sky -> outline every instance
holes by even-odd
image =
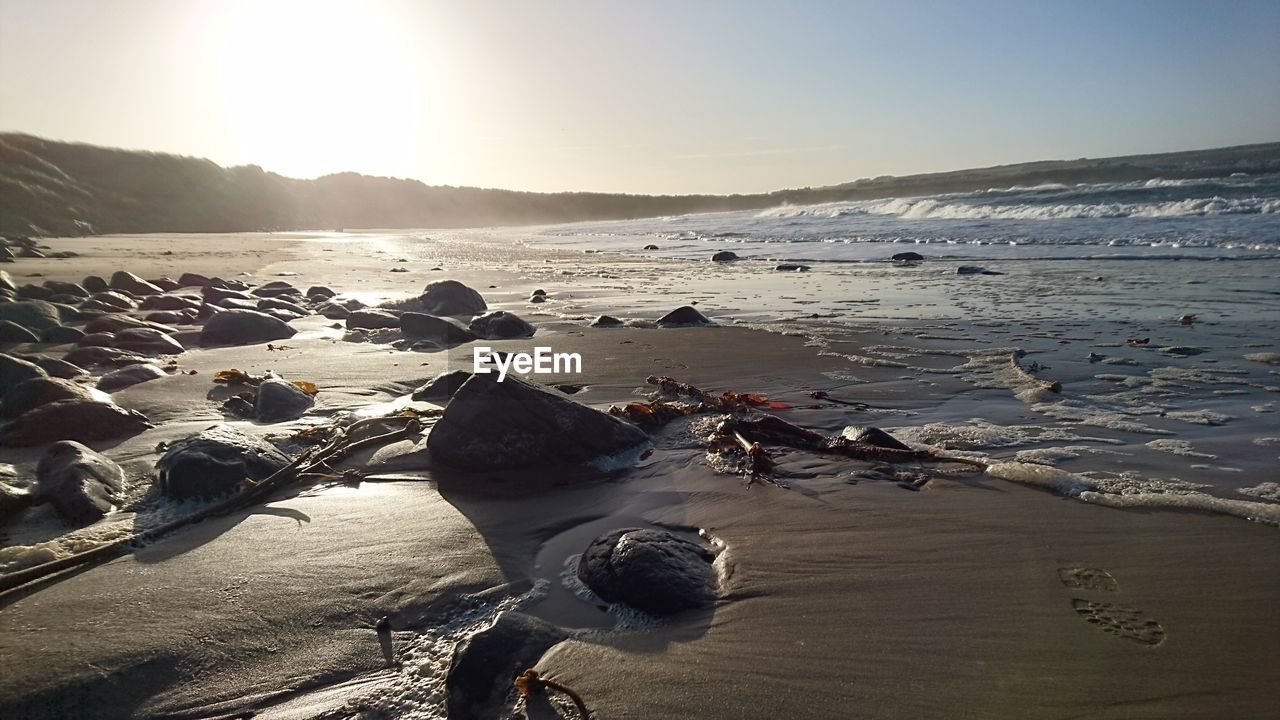
[[[223,165],[255,164],[294,178],[350,171],[448,184],[544,191],[577,190],[671,194],[753,192],[1023,161],[1171,151],[1280,140],[1280,2],[1217,1],[926,2],[784,1],[458,0],[0,0],[0,129],[71,141],[205,157]]]

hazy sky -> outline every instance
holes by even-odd
[[[208,157],[223,165],[254,163],[289,176],[310,177],[343,170],[423,179],[427,183],[547,190],[577,189],[662,193],[756,191],[1035,159],[1140,153],[1280,140],[1280,1],[935,2],[569,1],[285,0],[0,0],[0,128],[55,138]]]

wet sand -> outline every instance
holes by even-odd
[[[1268,618],[1280,595],[1280,537],[1273,526],[1216,514],[1106,508],[959,468],[901,467],[923,485],[920,491],[856,475],[868,465],[784,451],[780,459],[793,484],[789,491],[714,471],[688,421],[677,421],[655,436],[656,452],[624,475],[603,479],[536,469],[477,475],[434,467],[416,443],[360,455],[349,462],[374,474],[358,487],[316,487],[182,531],[113,562],[0,598],[0,709],[16,717],[205,717],[254,709],[260,717],[442,717],[443,674],[452,644],[509,606],[583,632],[546,653],[537,668],[578,690],[597,717],[865,717],[1152,718],[1267,717],[1280,700],[1280,670],[1273,658],[1280,631]],[[641,398],[646,374],[671,375],[710,390],[751,391],[791,404],[787,420],[831,434],[848,425],[919,426],[919,412],[935,423],[988,416],[973,406],[1009,398],[1009,387],[980,388],[953,374],[922,375],[899,367],[852,364],[845,355],[874,358],[877,329],[813,338],[732,326],[731,308],[718,304],[720,328],[589,328],[583,319],[600,307],[626,318],[654,318],[688,298],[657,306],[651,294],[624,305],[627,290],[602,267],[589,279],[578,254],[462,243],[424,243],[373,234],[351,238],[209,238],[196,245],[152,237],[53,241],[83,256],[7,266],[20,283],[30,273],[72,281],[123,267],[145,277],[194,271],[265,282],[285,271],[296,285],[324,284],[372,301],[414,294],[428,281],[449,276],[475,286],[492,306],[517,312],[539,327],[534,339],[487,343],[508,351],[546,345],[583,354],[584,374],[537,378],[586,385],[573,399],[600,408]],[[185,371],[116,393],[116,402],[146,414],[158,427],[129,439],[93,445],[126,467],[135,500],[144,492],[156,446],[223,420],[209,380],[216,369],[269,370],[321,385],[315,416],[390,403],[438,372],[470,364],[465,346],[446,352],[401,352],[383,344],[345,342],[329,320],[313,317],[293,323],[301,332],[276,351],[262,345],[191,350],[176,358]],[[641,523],[703,531],[724,546],[722,597],[714,609],[662,622],[608,614],[580,601],[558,583],[564,562],[600,532]],[[29,519],[2,544],[31,544],[58,529]],[[39,448],[0,451],[0,460],[29,473]],[[809,400],[817,389],[874,406],[866,410]],[[261,433],[284,433],[300,424],[236,424]],[[541,284],[554,298],[544,309],[524,301]],[[1270,466],[1269,453],[1242,458],[1249,473]],[[128,517],[107,518],[100,536],[131,525]],[[933,354],[912,359],[949,369],[956,360]],[[391,637],[374,630],[382,615],[391,620]],[[966,344],[977,331],[952,327]],[[261,255],[234,254],[235,241]],[[994,458],[1015,451],[984,448]]]

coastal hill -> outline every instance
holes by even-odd
[[[350,228],[469,227],[621,219],[939,193],[1054,182],[1067,184],[1222,176],[1234,173],[1280,172],[1280,143],[1148,155],[1025,163],[959,171],[867,179],[834,186],[783,190],[763,194],[658,196],[580,192],[548,193],[427,185],[419,181],[342,173],[306,180],[285,177],[252,165],[225,168],[205,159],[46,140],[23,133],[0,133],[0,233],[28,235],[67,235],[164,232],[224,232]]]

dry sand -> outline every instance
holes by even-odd
[[[1229,517],[1166,511],[1125,511],[1086,504],[966,470],[908,467],[931,478],[922,491],[854,477],[865,464],[783,453],[794,487],[751,486],[712,469],[686,420],[655,436],[656,452],[627,474],[603,480],[533,469],[490,476],[432,468],[423,448],[411,443],[354,459],[377,475],[357,488],[314,488],[180,532],[105,565],[0,598],[0,709],[5,717],[205,717],[254,709],[260,717],[440,717],[442,674],[452,642],[509,606],[585,632],[546,653],[537,668],[578,690],[598,718],[1223,718],[1269,718],[1280,703],[1279,626],[1271,618],[1280,594],[1280,536],[1273,527]],[[849,424],[908,424],[894,417],[829,405],[807,410],[814,388],[891,409],[946,405],[982,397],[941,377],[931,386],[887,372],[870,384],[836,380],[850,365],[798,338],[742,328],[595,329],[565,318],[532,315],[524,300],[537,280],[517,268],[558,256],[527,249],[463,245],[417,246],[412,263],[396,263],[407,248],[388,234],[357,238],[256,236],[55,240],[82,257],[7,266],[20,283],[31,273],[67,281],[124,268],[146,277],[192,271],[266,281],[285,271],[296,285],[323,284],[373,300],[412,294],[433,278],[454,277],[474,285],[496,306],[518,311],[539,326],[535,339],[489,343],[510,350],[542,345],[583,354],[584,375],[537,378],[587,386],[573,398],[598,407],[635,400],[647,374],[668,374],[712,390],[752,391],[794,404],[786,419],[832,434]],[[343,343],[327,321],[315,317],[294,323],[302,331],[280,351],[258,346],[191,350],[177,360],[197,375],[172,375],[116,394],[118,403],[145,413],[160,427],[124,441],[96,445],[144,484],[157,445],[222,420],[209,377],[227,366],[318,382],[317,416],[392,401],[426,378],[470,361],[462,352],[399,352],[384,345]],[[724,593],[715,609],[656,624],[608,615],[578,600],[558,583],[564,561],[602,531],[646,523],[704,531],[723,545]],[[1081,613],[1088,602],[1107,618],[1125,618],[1135,630],[1129,638],[1108,634]],[[1080,569],[1106,570],[1116,587],[1079,587]],[[40,450],[5,450],[0,458],[28,472]],[[382,615],[397,629],[390,644],[372,629]],[[608,277],[580,296],[609,296]],[[619,308],[616,314],[654,316],[649,308]],[[258,428],[259,432],[284,433],[296,423]]]

